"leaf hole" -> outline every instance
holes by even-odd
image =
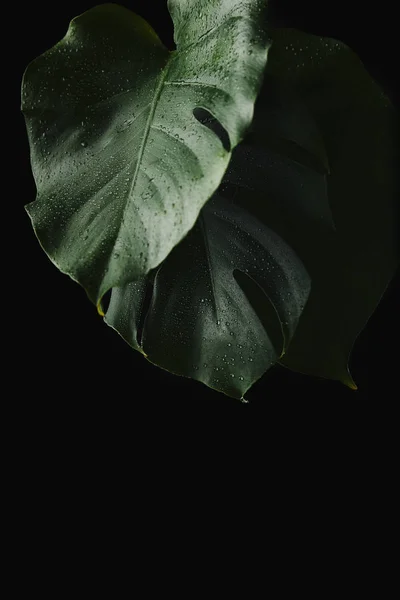
[[[231,148],[229,136],[226,130],[218,120],[207,110],[201,107],[196,107],[193,111],[194,116],[200,123],[208,128],[216,134],[220,140],[224,148],[227,152],[231,152]]]
[[[266,294],[256,281],[242,271],[235,269],[233,275],[238,284],[246,296],[248,301],[257,315],[269,337],[277,355],[277,358],[281,356],[284,346],[284,339],[282,330],[282,326],[275,308]]]
[[[108,291],[102,296],[101,301],[101,308],[104,314],[106,314],[109,307],[110,302],[111,298],[112,291],[111,289]]]
[[[137,341],[139,345],[143,347],[143,341],[145,325],[147,316],[149,312],[152,300],[153,295],[154,283],[154,279],[148,283],[142,302],[140,309],[140,313],[137,326]]]

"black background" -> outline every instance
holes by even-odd
[[[1,67],[12,66],[12,102],[18,130],[16,154],[6,157],[17,164],[17,175],[9,189],[3,186],[3,203],[16,208],[11,219],[3,220],[2,234],[7,243],[2,264],[3,294],[2,332],[11,329],[11,344],[2,343],[3,383],[10,374],[10,385],[3,384],[3,459],[4,533],[10,528],[6,552],[13,585],[57,589],[76,586],[75,572],[91,591],[99,581],[103,591],[115,555],[118,561],[118,578],[113,577],[112,589],[129,572],[129,587],[134,589],[142,571],[146,572],[146,586],[169,582],[191,590],[215,564],[220,575],[226,554],[223,542],[227,539],[240,561],[241,574],[250,549],[253,569],[262,572],[264,585],[270,590],[276,565],[279,569],[279,589],[288,584],[310,588],[344,587],[353,574],[354,590],[378,580],[379,593],[394,570],[392,548],[395,484],[393,460],[397,439],[399,295],[394,283],[355,344],[350,366],[360,391],[352,392],[339,383],[319,380],[278,369],[271,370],[249,393],[247,406],[187,379],[176,377],[148,363],[103,323],[81,287],[57,271],[40,248],[23,206],[36,198],[24,122],[19,110],[21,77],[28,62],[63,38],[70,19],[97,3],[66,2],[14,4],[15,18],[3,18],[3,39],[8,47]],[[274,0],[269,4],[276,23],[340,39],[352,47],[397,103],[394,90],[398,61],[394,62],[397,20],[389,2],[368,8],[365,2],[304,0],[293,2]],[[122,4],[147,18],[167,43],[172,31],[164,0],[133,0]],[[182,553],[197,571],[189,580],[186,563],[182,570]],[[168,557],[168,575],[161,570]],[[229,577],[234,564],[229,554]],[[4,172],[4,183],[11,180],[9,173]]]
[[[19,267],[22,272],[18,329],[15,333],[15,363],[22,366],[13,387],[21,399],[21,410],[26,411],[28,403],[36,421],[41,418],[63,423],[81,421],[119,428],[123,424],[136,427],[146,413],[161,426],[164,418],[188,424],[221,416],[262,413],[263,423],[284,422],[314,423],[337,426],[350,421],[354,427],[368,419],[389,417],[396,397],[399,329],[398,316],[398,280],[392,284],[367,326],[356,341],[350,364],[353,376],[359,387],[357,392],[349,390],[341,384],[300,375],[278,367],[266,374],[246,395],[250,403],[246,405],[211,390],[200,383],[172,375],[146,361],[103,323],[82,288],[54,267],[39,246],[23,206],[35,199],[35,188],[29,162],[29,151],[23,118],[19,115],[18,197],[17,226],[23,250]],[[394,88],[395,71],[391,61],[394,50],[394,30],[390,30],[391,17],[382,4],[371,11],[364,3],[340,2],[275,2],[270,3],[270,17],[276,24],[296,27],[312,33],[334,37],[343,41],[357,52],[372,75],[377,79],[394,102],[398,103]],[[82,1],[78,2],[28,4],[24,9],[21,43],[15,53],[16,101],[18,105],[21,78],[26,64],[65,36],[70,19],[98,3]],[[172,27],[165,0],[132,1],[120,3],[139,13],[149,21],[168,47],[172,45]]]

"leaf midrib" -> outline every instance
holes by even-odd
[[[128,195],[128,198],[131,197],[133,191],[136,184],[144,152],[150,131],[156,108],[163,89],[165,80],[169,70],[172,61],[170,59],[164,69],[161,73],[150,108],[149,114],[147,119],[141,144],[139,150],[138,156],[134,173]]]

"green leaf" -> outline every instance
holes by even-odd
[[[124,8],[111,4],[100,5],[73,19],[66,35],[60,42],[29,65],[23,77],[22,102],[30,142],[32,167],[37,187],[37,200],[26,207],[36,234],[43,248],[58,268],[84,286],[91,300],[98,305],[106,290],[142,276],[161,263],[193,226],[202,207],[219,185],[229,161],[232,149],[241,141],[252,119],[255,99],[260,87],[269,45],[264,28],[265,1],[254,0],[232,3],[213,0],[170,0],[168,4],[175,28],[176,52],[165,48],[151,27],[140,17]],[[206,111],[216,118],[228,142],[214,133],[196,118],[196,108]]]
[[[226,200],[217,193],[203,209],[195,226],[155,272],[140,280],[112,290],[111,300],[105,319],[132,347],[141,352],[152,362],[176,374],[191,377],[230,396],[241,399],[254,382],[273,364],[287,347],[293,335],[309,292],[310,280],[301,262],[281,238],[242,208]]]
[[[397,227],[396,122],[394,109],[379,87],[371,78],[356,55],[341,42],[289,29],[271,31],[272,43],[263,88],[256,103],[255,116],[249,135],[235,151],[224,180],[226,192],[237,202],[245,203],[249,211],[279,234],[301,258],[312,279],[312,290],[290,347],[279,363],[296,371],[341,381],[350,387],[357,388],[348,370],[348,359],[356,338],[375,309],[399,262]]]

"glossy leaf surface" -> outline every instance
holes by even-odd
[[[256,105],[255,116],[250,133],[235,151],[224,180],[226,191],[231,198],[243,205],[263,223],[278,233],[300,257],[311,277],[312,290],[295,335],[281,363],[294,370],[313,375],[339,380],[351,387],[355,387],[347,366],[350,353],[356,338],[375,309],[399,262],[399,228],[396,126],[397,121],[393,107],[378,85],[373,81],[357,56],[345,45],[335,40],[315,36],[291,29],[271,31],[273,43],[269,56],[265,81]]]
[[[58,44],[31,63],[23,76],[22,105],[26,120],[31,150],[31,161],[37,188],[37,198],[27,209],[42,247],[58,268],[83,285],[92,301],[98,304],[106,291],[143,275],[160,263],[193,226],[202,207],[218,187],[230,159],[231,151],[242,139],[252,119],[254,103],[261,84],[269,46],[265,28],[265,1],[247,0],[236,4],[226,0],[171,0],[168,4],[174,24],[176,50],[171,52],[163,45],[153,30],[141,17],[117,5],[106,4],[93,8],[73,20],[66,35]],[[209,112],[218,120],[228,141],[227,145],[195,116],[198,109]]]
[[[174,373],[194,378],[213,388],[233,397],[242,398],[251,385],[275,362],[290,343],[309,293],[310,279],[302,264],[291,249],[281,238],[243,209],[217,195],[205,206],[194,228],[152,275],[112,291],[111,300],[105,319],[134,348],[144,353],[150,361]]]

